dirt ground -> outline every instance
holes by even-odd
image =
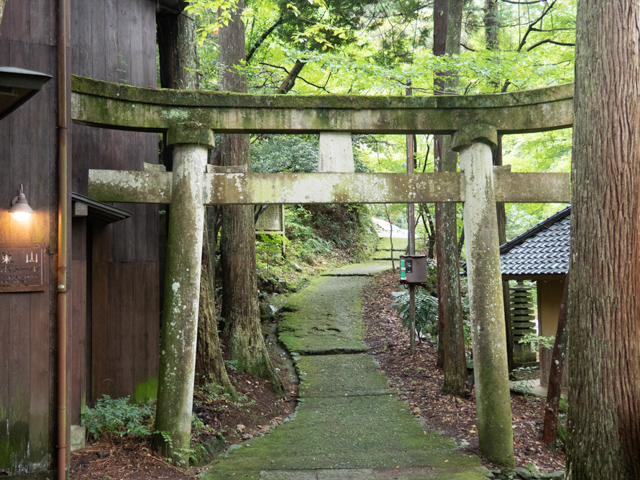
[[[385,272],[365,288],[363,298],[364,317],[367,328],[365,339],[380,367],[389,379],[392,387],[401,392],[401,397],[415,416],[419,417],[425,427],[442,432],[464,447],[464,451],[482,457],[478,449],[475,398],[473,390],[469,397],[464,399],[441,393],[443,374],[436,366],[437,354],[431,342],[418,343],[415,356],[410,356],[410,343],[408,331],[402,328],[402,322],[391,305],[393,300],[392,292],[402,290],[397,273]],[[514,443],[517,466],[530,466],[546,472],[564,469],[565,456],[563,451],[552,452],[541,441],[541,431],[543,424],[543,399],[513,393],[511,397],[514,436]],[[490,468],[496,468],[483,458],[484,465]]]
[[[216,395],[214,401],[208,393],[197,388],[194,397],[194,412],[205,425],[193,438],[192,447],[214,439],[221,450],[231,445],[257,436],[280,424],[295,410],[297,390],[297,385],[291,382],[286,375],[282,375],[288,393],[285,399],[276,397],[268,381],[229,371],[230,378],[241,400],[235,402],[223,395]],[[166,479],[179,480],[196,478],[201,468],[192,468],[187,472],[173,465],[154,452],[149,441],[125,438],[121,440],[111,439],[102,439],[84,449],[72,452],[71,457],[71,479],[130,479],[143,480]],[[274,357],[274,361],[280,361]]]
[[[418,343],[416,356],[410,356],[408,332],[402,328],[401,321],[391,306],[393,299],[391,292],[400,290],[397,273],[386,272],[366,287],[363,296],[364,317],[367,325],[366,342],[371,348],[371,352],[390,381],[391,387],[400,391],[408,409],[428,428],[440,431],[456,440],[467,453],[479,454],[475,418],[475,399],[473,395],[465,399],[441,394],[442,372],[436,368],[436,354],[432,343],[426,342]],[[204,394],[196,395],[194,411],[205,425],[193,444],[224,437],[224,446],[252,438],[281,423],[295,409],[296,385],[288,381],[288,396],[284,399],[276,398],[267,381],[229,372],[236,389],[247,398],[237,405],[222,396],[211,402]],[[195,468],[187,472],[172,465],[153,452],[148,441],[129,439],[115,441],[104,439],[72,454],[71,467],[71,479],[149,479],[194,479],[202,469]],[[543,402],[539,399],[512,394],[515,453],[518,466],[534,466],[541,471],[552,471],[564,469],[564,452],[553,453],[540,441],[543,412]],[[484,465],[495,468],[485,460]]]

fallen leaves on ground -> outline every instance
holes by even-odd
[[[479,455],[476,419],[475,397],[473,393],[467,398],[460,398],[441,392],[443,373],[436,365],[437,355],[434,344],[424,341],[418,343],[414,357],[410,353],[409,332],[403,328],[401,319],[391,306],[394,300],[391,292],[402,290],[398,272],[389,271],[382,274],[365,287],[363,294],[363,312],[367,328],[365,340],[381,369],[389,379],[390,387],[399,391],[401,397],[409,406],[410,410],[427,428],[439,431],[455,440],[466,453]],[[512,394],[511,398],[516,461],[518,466],[534,465],[541,471],[554,471],[563,469],[565,459],[563,451],[552,452],[541,440],[541,430],[543,423],[543,399]],[[483,463],[490,468],[495,467],[483,458]]]

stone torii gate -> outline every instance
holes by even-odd
[[[571,127],[573,120],[573,84],[517,93],[476,96],[400,97],[332,96],[272,96],[196,91],[154,90],[73,77],[72,116],[76,123],[98,127],[143,131],[164,132],[173,151],[173,172],[90,170],[89,175],[89,196],[99,201],[170,204],[169,239],[158,400],[166,411],[165,423],[175,443],[190,435],[192,382],[179,381],[194,377],[204,205],[347,203],[410,203],[463,202],[473,347],[476,376],[477,425],[481,452],[493,463],[514,465],[513,441],[496,208],[496,202],[570,202],[570,174],[561,173],[514,173],[492,165],[492,150],[496,147],[498,135],[543,131]],[[453,134],[453,148],[460,153],[460,172],[398,174],[370,173],[268,174],[230,173],[207,166],[208,150],[213,147],[213,133],[319,133],[323,132],[401,134]]]

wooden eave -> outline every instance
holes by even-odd
[[[97,201],[76,193],[71,193],[73,204],[82,203],[88,207],[87,217],[91,221],[104,224],[112,223],[126,219],[132,216],[130,212],[117,208],[102,202]]]

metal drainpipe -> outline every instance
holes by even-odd
[[[58,197],[58,264],[57,279],[58,313],[58,412],[58,433],[57,438],[58,460],[58,480],[66,480],[67,434],[67,318],[68,314],[67,301],[68,284],[67,286],[68,238],[68,127],[69,77],[67,73],[68,67],[68,52],[70,40],[70,9],[69,0],[59,0],[58,5],[58,163],[59,188]]]

